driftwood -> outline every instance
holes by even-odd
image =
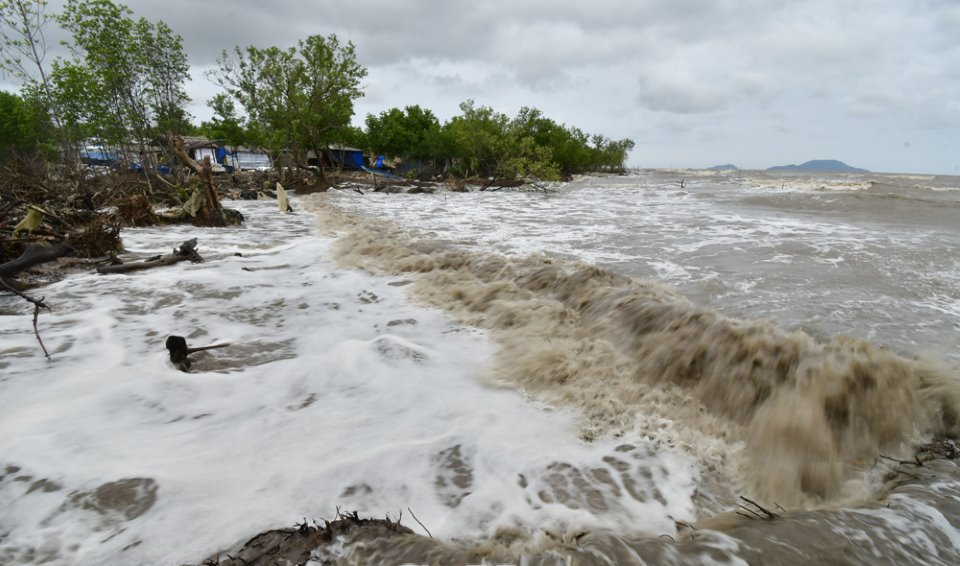
[[[69,252],[71,248],[68,243],[64,242],[51,246],[45,246],[31,245],[24,250],[19,257],[11,261],[0,264],[0,287],[20,297],[34,305],[33,322],[34,333],[46,358],[53,361],[42,340],[38,328],[38,319],[41,309],[51,310],[44,302],[45,296],[38,299],[25,294],[17,289],[7,281],[8,277],[14,276],[32,267],[55,260]]]
[[[71,248],[67,243],[60,243],[52,246],[47,246],[31,245],[24,250],[20,256],[13,260],[0,264],[0,279],[5,279],[16,275],[32,267],[55,260],[69,252]]]
[[[528,177],[520,179],[500,179],[490,178],[479,189],[481,192],[486,191],[495,192],[507,188],[519,188],[524,191],[541,191],[545,193],[556,192],[555,188],[548,187],[534,178]]]
[[[46,348],[39,333],[38,326],[38,318],[41,309],[51,310],[45,303],[45,297],[41,297],[40,299],[36,299],[21,292],[10,285],[4,279],[0,278],[0,286],[26,300],[34,305],[33,322],[34,333],[39,344],[47,360],[52,362],[52,358]]]
[[[172,335],[166,339],[165,345],[169,352],[171,362],[180,370],[184,372],[189,372],[191,366],[191,362],[188,358],[189,354],[202,351],[230,346],[230,343],[217,344],[208,346],[189,348],[185,338],[180,336]]]
[[[754,501],[743,496],[739,498],[754,508],[751,508],[741,504],[736,505],[747,513],[737,511],[736,513],[747,518],[771,521],[782,518],[779,514],[773,512],[763,507]]]
[[[338,555],[336,549],[345,539],[354,544],[418,536],[409,528],[387,517],[383,519],[373,519],[361,518],[357,512],[341,513],[338,508],[336,520],[330,521],[307,523],[306,519],[290,528],[272,530],[260,533],[241,545],[227,551],[218,553],[204,561],[202,565],[235,566],[272,566],[278,564],[334,563],[334,557]]]
[[[197,240],[198,239],[194,238],[184,242],[170,254],[154,257],[142,262],[102,266],[98,267],[97,271],[102,274],[124,273],[134,271],[169,265],[188,260],[195,263],[203,262],[202,257],[196,252]]]
[[[515,180],[511,179],[489,178],[479,189],[481,192],[486,191],[498,191],[504,188],[511,188],[523,186],[524,181],[519,179]]]

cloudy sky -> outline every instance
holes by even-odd
[[[960,0],[448,0],[232,0],[228,2],[126,0],[137,16],[166,21],[183,38],[193,69],[189,91],[194,100],[191,112],[200,120],[210,116],[204,102],[218,91],[203,75],[223,49],[236,45],[287,46],[308,35],[333,33],[356,44],[358,59],[368,70],[364,98],[356,104],[358,125],[366,114],[414,104],[430,108],[442,121],[458,113],[458,104],[467,98],[513,116],[521,106],[534,106],[556,121],[615,138],[629,137],[637,143],[629,164],[644,167],[705,167],[726,162],[750,169],[828,158],[876,171],[960,174]]]

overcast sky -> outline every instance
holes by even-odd
[[[358,126],[366,114],[418,103],[445,120],[458,113],[458,104],[467,98],[513,116],[521,106],[537,107],[554,120],[615,138],[629,137],[637,143],[629,164],[644,167],[704,167],[724,163],[753,168],[831,158],[873,171],[960,174],[960,0],[323,0],[232,0],[225,2],[126,0],[137,16],[166,21],[183,38],[193,69],[189,92],[194,100],[190,110],[198,120],[210,117],[204,102],[218,91],[203,75],[222,50],[236,45],[287,46],[308,35],[333,33],[356,44],[358,59],[368,70],[364,97],[356,105]]]

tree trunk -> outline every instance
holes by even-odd
[[[212,168],[209,156],[205,156],[203,164],[198,163],[187,155],[181,137],[176,137],[172,144],[177,157],[183,164],[197,173],[205,184],[205,205],[198,215],[204,226],[222,226],[226,224],[221,205],[213,179]]]

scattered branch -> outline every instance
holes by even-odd
[[[22,298],[34,305],[33,322],[33,326],[34,332],[44,354],[48,361],[53,361],[43,342],[38,330],[38,319],[41,308],[49,310],[51,309],[44,303],[45,297],[41,297],[40,299],[36,299],[25,294],[11,286],[7,281],[0,277],[0,286]]]
[[[915,461],[909,461],[901,460],[886,456],[881,454],[882,455],[877,456],[881,459],[889,461],[896,463],[900,465],[910,465],[918,467],[923,467],[923,462],[919,459],[919,454],[915,456]]]
[[[736,514],[749,518],[770,521],[781,518],[779,514],[773,512],[765,508],[754,501],[743,496],[739,498],[744,501],[755,508],[755,509],[739,504],[737,506],[751,515],[748,515],[738,510]]]
[[[420,521],[409,507],[407,507],[407,509],[410,514],[414,519],[426,532],[430,538],[433,538],[431,533],[430,532],[421,521]]]
[[[695,540],[695,536],[696,530],[692,524],[681,521],[674,520],[676,527],[684,527],[690,530],[690,536],[692,540]]]

